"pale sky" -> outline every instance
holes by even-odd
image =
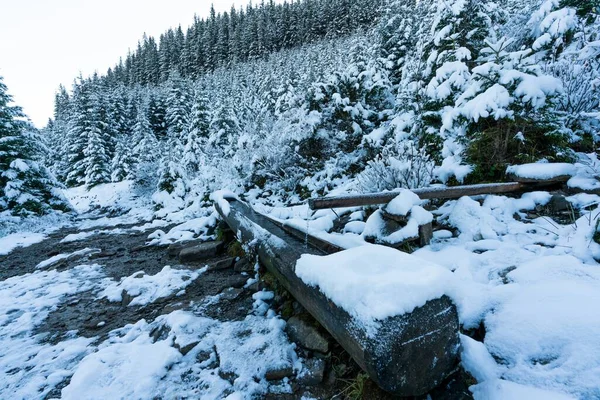
[[[85,76],[91,75],[95,70],[102,74],[126,55],[129,48],[135,49],[144,32],[158,40],[159,35],[169,28],[181,24],[184,30],[192,23],[194,14],[203,17],[209,16],[210,4],[214,3],[216,11],[229,11],[232,4],[245,6],[250,0],[101,0],[0,0],[0,74],[15,100],[38,127],[44,126],[53,112],[54,95],[60,83],[70,89],[74,78],[81,72]]]

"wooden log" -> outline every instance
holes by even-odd
[[[425,394],[443,381],[456,368],[459,346],[457,309],[447,296],[432,300],[410,313],[388,318],[382,321],[376,338],[371,338],[349,313],[332,302],[319,290],[304,283],[295,273],[295,265],[303,253],[322,255],[326,253],[300,241],[264,216],[257,213],[246,204],[229,198],[229,206],[223,207],[222,201],[215,202],[215,207],[240,240],[247,244],[253,244],[256,252],[264,265],[295,298],[344,348],[375,383],[388,392],[401,396],[415,396]]]
[[[274,219],[264,214],[260,214],[265,218],[300,241],[303,241],[314,247],[328,254],[339,252],[345,249],[341,247],[309,234],[296,228],[286,224],[285,222],[281,222]]]
[[[531,186],[517,182],[511,182],[507,183],[500,183],[458,186],[454,187],[432,187],[415,189],[411,190],[422,199],[448,199],[459,198],[463,196],[470,196],[488,194],[499,194],[522,191],[529,188],[538,187],[544,183],[539,183],[535,186]],[[386,192],[382,193],[378,193],[354,195],[309,199],[309,207],[314,210],[332,208],[355,207],[388,203],[394,199],[398,194],[398,192]],[[552,185],[557,182],[551,182]]]
[[[528,184],[538,184],[541,182],[548,184],[565,183],[573,176],[569,175],[561,175],[553,177],[540,181],[539,179],[533,178],[522,177],[511,173],[507,174],[507,178],[512,180],[516,182]]]

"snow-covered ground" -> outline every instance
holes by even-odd
[[[152,307],[154,303],[171,296],[176,299],[185,294],[187,287],[202,277],[207,268],[189,270],[182,266],[164,266],[156,275],[140,271],[116,280],[108,276],[101,259],[96,263],[80,262],[81,258],[101,250],[85,248],[83,243],[78,251],[61,253],[29,266],[32,272],[0,279],[0,398],[42,399],[49,396],[67,399],[151,399],[160,394],[165,398],[239,399],[271,393],[284,393],[292,391],[287,379],[275,382],[267,381],[265,375],[268,371],[284,368],[299,371],[304,367],[283,330],[285,324],[262,299],[273,298],[272,293],[260,291],[245,320],[222,322],[202,315],[206,307],[216,306],[220,296],[208,299],[193,310],[175,310],[150,321],[143,319],[110,331],[105,339],[84,337],[77,331],[69,331],[57,342],[52,336],[55,332],[37,331],[48,316],[62,304],[79,302],[78,296],[88,292],[99,301],[122,302],[124,294],[128,296],[127,307]],[[56,241],[65,245],[75,246],[98,235],[127,235],[131,232],[145,231],[149,242],[164,244],[201,238],[207,239],[206,228],[216,224],[216,216],[199,217],[180,224],[165,233],[159,230],[168,223],[160,220],[148,222],[152,214],[151,208],[133,195],[129,183],[98,185],[89,192],[77,187],[65,193],[83,217],[69,225],[71,233]],[[48,240],[48,235],[36,232],[18,232],[0,238],[0,247],[7,261],[15,249]],[[124,215],[109,218],[96,216],[96,209],[113,209],[117,207],[124,211]],[[138,226],[114,229],[110,227],[132,223]],[[96,326],[101,327],[108,321],[99,321]],[[154,334],[156,330],[164,333],[158,337]],[[61,262],[61,270],[54,269]],[[36,229],[43,232],[44,225]]]
[[[480,196],[479,201],[467,197],[447,202],[434,213],[438,223],[452,229],[436,231],[432,244],[415,252],[410,259],[399,258],[390,250],[366,244],[359,228],[355,229],[356,221],[350,221],[344,235],[329,233],[332,211],[317,211],[308,224],[309,231],[347,248],[353,248],[348,254],[340,253],[329,257],[304,256],[298,266],[298,273],[306,283],[318,287],[333,301],[364,319],[379,315],[392,315],[405,305],[422,305],[430,296],[424,291],[415,293],[402,287],[431,284],[431,290],[450,295],[458,306],[460,322],[464,330],[476,329],[483,323],[487,332],[483,344],[463,335],[462,361],[465,367],[480,382],[471,389],[477,399],[527,399],[600,398],[600,315],[597,309],[600,299],[600,246],[593,239],[600,215],[600,196],[581,194],[567,197],[573,211],[572,218],[567,224],[560,224],[549,217],[535,215],[536,211],[548,205],[552,195],[546,192],[534,192],[515,199],[502,196]],[[268,214],[299,229],[306,229],[307,223],[300,220],[307,210],[297,207],[293,209],[262,209]],[[432,265],[442,266],[452,273],[440,280],[429,281],[435,276],[425,270]],[[421,258],[422,274],[415,273],[412,269],[417,258]],[[386,301],[396,292],[395,302]],[[378,275],[382,280],[373,282],[371,278]],[[406,265],[407,271],[393,271]],[[379,218],[375,212],[369,219]],[[383,296],[378,302],[369,300]]]
[[[326,295],[367,322],[416,307],[435,295],[448,294],[456,303],[464,332],[484,324],[486,333],[482,343],[462,334],[462,364],[479,382],[470,388],[476,399],[600,399],[600,287],[600,246],[593,239],[600,214],[600,196],[583,194],[566,197],[574,211],[572,220],[561,224],[546,216],[537,215],[552,199],[548,192],[534,192],[515,198],[491,195],[449,201],[433,213],[437,223],[447,228],[436,232],[432,244],[402,259],[396,251],[365,243],[365,212],[350,209],[348,225],[339,233],[330,232],[337,214],[330,210],[310,213],[304,205],[288,208],[256,207],[271,216],[352,250],[327,258],[303,257],[297,272],[307,283],[320,288]],[[170,312],[150,321],[143,319],[110,331],[107,339],[85,338],[73,330],[57,342],[48,339],[48,334],[36,330],[56,307],[83,292],[92,292],[96,299],[122,302],[125,291],[130,297],[129,306],[150,306],[163,297],[183,295],[190,284],[203,276],[204,270],[188,270],[181,266],[165,266],[154,275],[140,271],[119,280],[108,277],[102,263],[75,263],[62,271],[53,269],[54,264],[91,251],[83,246],[76,252],[55,255],[32,267],[32,272],[0,280],[0,367],[4,376],[0,385],[0,397],[39,398],[58,393],[64,398],[152,398],[159,392],[167,398],[247,398],[292,390],[286,378],[275,384],[264,379],[268,368],[303,369],[303,364],[283,330],[285,323],[264,302],[273,296],[267,292],[256,293],[254,309],[241,321],[218,321],[202,313],[219,302],[220,297],[207,298],[193,310]],[[76,230],[60,240],[72,245],[98,234],[121,235],[140,230],[147,231],[149,243],[162,244],[208,237],[208,228],[216,223],[216,215],[210,210],[165,232],[166,221],[150,219],[151,211],[131,195],[128,185],[107,185],[85,195],[72,190],[68,195],[82,213],[94,216],[92,203],[110,208],[114,201],[125,206],[126,216],[76,221]],[[47,239],[39,232],[15,233],[0,239],[3,253]],[[405,195],[393,204],[396,211],[420,206]],[[137,223],[135,227],[113,229],[115,225]]]

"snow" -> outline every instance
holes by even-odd
[[[122,301],[123,292],[134,298],[129,304],[130,306],[139,305],[147,305],[159,299],[168,297],[183,290],[202,274],[206,271],[206,267],[196,271],[172,269],[170,266],[165,266],[161,271],[154,275],[146,275],[144,271],[137,272],[128,277],[122,278],[119,283],[114,282],[108,285],[99,295],[100,298],[107,298],[109,301],[118,302]]]
[[[124,181],[116,183],[102,184],[89,188],[85,185],[68,189],[64,191],[66,197],[78,213],[86,213],[97,207],[104,208],[117,204],[124,205],[132,200],[132,191],[133,181]]]
[[[506,169],[507,174],[512,174],[519,178],[534,179],[545,180],[555,178],[561,176],[572,176],[576,174],[576,169],[573,164],[563,163],[534,163],[528,164],[510,166]]]
[[[35,268],[38,269],[42,269],[47,268],[56,264],[61,261],[80,256],[85,256],[93,253],[100,252],[100,249],[84,248],[86,249],[79,250],[71,253],[61,254],[56,255],[52,257],[37,264]]]
[[[143,320],[113,332],[110,338],[99,346],[99,350],[83,359],[74,374],[69,385],[62,390],[62,397],[67,399],[90,398],[154,398],[158,392],[166,398],[180,398],[185,397],[215,399],[231,396],[235,398],[250,398],[263,395],[273,390],[265,378],[265,373],[269,370],[287,366],[297,369],[302,368],[292,345],[288,340],[283,330],[285,322],[277,318],[266,318],[250,316],[241,321],[223,322],[182,311],[175,311],[150,323]],[[150,335],[150,331],[162,327],[168,328],[167,338],[154,341]],[[184,356],[172,346],[173,341],[179,347],[191,345],[192,349]],[[283,383],[278,390],[285,393],[291,393],[290,384]],[[221,378],[222,374],[232,374],[233,383]]]
[[[573,400],[576,398],[565,394],[555,392],[515,383],[507,380],[497,379],[498,380],[487,381],[471,387],[470,389],[473,394],[475,399],[488,400],[522,399],[525,400]]]
[[[118,229],[104,230],[99,230],[85,231],[67,235],[61,241],[61,243],[69,243],[74,242],[81,241],[93,236],[100,235],[107,235],[105,234],[114,235],[119,235],[127,232],[123,229],[117,228]]]
[[[429,300],[438,298],[451,292],[452,273],[445,268],[411,255],[387,247],[376,245],[366,245],[326,256],[302,255],[296,266],[296,274],[308,285],[316,287],[332,301],[351,315],[359,325],[363,327],[372,338],[377,334],[378,322],[392,316],[408,313],[423,305]]]
[[[418,195],[407,189],[402,189],[397,197],[396,197],[390,202],[386,205],[385,209],[388,213],[400,216],[406,216],[410,212],[412,207],[416,205],[420,205],[421,201]]]
[[[193,218],[172,228],[166,233],[161,230],[157,230],[150,234],[148,238],[151,241],[147,245],[167,245],[169,244],[197,239],[202,240],[208,240],[213,237],[207,234],[209,229],[216,226],[218,218],[218,213],[215,211],[206,217]]]
[[[547,203],[551,196],[545,192],[532,192],[515,199],[499,196],[486,196],[482,203],[466,198],[447,202],[436,212],[439,221],[458,229],[458,237],[448,237],[415,252],[416,256],[440,264],[453,271],[457,283],[452,297],[457,304],[460,322],[465,329],[476,328],[482,321],[487,329],[483,344],[462,336],[462,364],[481,382],[472,388],[476,398],[552,398],[569,398],[565,394],[581,398],[596,398],[600,380],[600,321],[593,305],[600,301],[600,271],[594,257],[598,257],[598,245],[592,241],[599,197],[585,194],[569,197],[574,207],[593,204],[594,209],[568,224],[561,225],[546,217],[522,221],[515,220],[515,214],[525,217],[527,211]]]
[[[90,290],[103,276],[100,265],[82,265],[63,272],[51,271],[40,271],[10,278],[0,282],[0,369],[5,372],[0,390],[0,397],[33,398],[42,398],[58,384],[68,377],[78,361],[89,351],[87,346],[94,340],[85,338],[70,338],[56,344],[45,343],[32,332],[67,296]]]
[[[15,249],[21,247],[27,247],[34,244],[41,242],[46,239],[46,235],[41,233],[25,232],[20,232],[18,233],[14,233],[0,238],[0,255],[6,255],[10,253]]]
[[[134,336],[133,331],[121,338],[115,338],[115,343],[108,342],[101,345],[98,351],[84,358],[78,366],[68,386],[61,391],[61,398],[77,400],[84,398],[88,399],[151,398],[153,393],[159,393],[157,389],[161,379],[166,375],[170,366],[180,359],[181,354],[166,341],[160,341],[153,344],[151,337],[147,335]]]
[[[226,218],[229,214],[230,210],[229,200],[233,199],[238,200],[240,199],[232,191],[228,190],[220,190],[213,192],[210,196],[210,200],[217,203],[223,214]]]
[[[364,231],[366,224],[365,222],[361,221],[350,221],[345,225],[344,229],[344,233],[355,233],[353,234],[361,235]]]

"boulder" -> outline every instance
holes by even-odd
[[[235,258],[227,257],[229,258],[222,259],[214,262],[208,265],[208,267],[207,271],[218,271],[227,269],[232,268],[235,261]]]
[[[247,257],[243,257],[235,263],[234,268],[235,272],[241,273],[242,272],[253,272],[254,270],[254,263]]]
[[[267,370],[265,374],[265,378],[270,381],[280,380],[287,377],[291,377],[293,374],[293,369],[291,364],[287,364],[287,365],[269,368]]]
[[[232,276],[226,281],[227,287],[238,288],[236,289],[242,288],[247,284],[248,278],[247,276],[239,275],[235,275],[233,276]]]
[[[551,198],[547,206],[552,214],[557,214],[562,212],[571,211],[572,209],[571,203],[564,196],[555,194]]]
[[[187,247],[182,249],[179,254],[179,259],[181,263],[201,261],[214,257],[220,254],[224,247],[224,243],[220,241],[215,241],[213,242],[208,242],[197,245],[191,247]]]
[[[329,343],[318,330],[318,329],[296,316],[292,316],[287,322],[286,331],[290,339],[306,349],[323,353],[327,353],[329,350]]]
[[[306,360],[304,365],[304,369],[299,373],[297,377],[297,381],[300,385],[307,386],[314,386],[318,385],[323,381],[325,373],[325,368],[326,364],[324,360],[316,358]]]
[[[221,300],[227,300],[232,301],[236,299],[243,293],[243,289],[235,288],[231,287],[226,289],[225,289],[220,293],[222,293]]]

